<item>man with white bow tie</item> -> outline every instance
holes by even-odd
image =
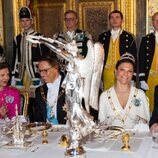
[[[152,22],[153,28],[152,32],[143,37],[142,38],[139,51],[139,76],[140,86],[142,89],[146,91],[148,98],[149,96],[150,106],[151,106],[150,109],[152,112],[154,105],[154,88],[158,83],[158,12],[157,12],[153,14],[152,18]]]
[[[42,57],[40,58],[38,67],[39,73],[44,84],[36,89],[35,94],[35,103],[34,108],[35,106],[34,115],[34,121],[39,122],[49,122],[53,124],[65,124],[66,122],[66,118],[65,120],[66,114],[65,110],[64,112],[65,96],[65,92],[63,88],[61,86],[63,79],[59,72],[59,62],[57,58],[56,57],[46,56],[47,57]]]
[[[103,79],[103,84],[104,90],[107,89],[109,89],[114,83],[114,73],[115,65],[117,61],[123,54],[127,52],[132,54],[134,57],[136,61],[135,63],[137,63],[137,52],[135,40],[133,35],[130,33],[122,29],[121,26],[123,22],[123,15],[120,11],[116,10],[113,10],[109,15],[109,21],[111,28],[111,30],[109,30],[103,33],[99,36],[99,42],[103,44],[105,56],[104,62]],[[136,73],[133,75],[135,75],[133,79],[136,81]],[[135,73],[136,71],[136,65],[135,67]]]

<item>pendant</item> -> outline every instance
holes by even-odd
[[[52,118],[56,116],[55,115],[53,111],[53,109],[50,113],[50,115]]]

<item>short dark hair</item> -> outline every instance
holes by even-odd
[[[3,62],[1,63],[0,64],[0,70],[7,68],[9,71],[10,73],[10,67],[8,63],[7,62]]]
[[[128,59],[121,59],[123,60],[118,60],[115,67],[116,69],[117,70],[119,66],[123,63],[130,63],[133,67],[134,70],[135,64],[132,60]]]
[[[77,11],[76,13],[74,10],[67,10],[64,14],[65,18],[67,14],[72,13],[76,16],[76,20],[78,17]]]
[[[110,19],[112,14],[115,13],[121,14],[120,15],[121,19],[123,19],[123,15],[121,11],[117,10],[112,11],[109,15],[109,19]]]
[[[48,55],[44,55],[40,57],[38,61],[39,62],[46,61],[47,62],[52,66],[57,66],[58,70],[59,70],[60,63],[58,58],[54,56]]]

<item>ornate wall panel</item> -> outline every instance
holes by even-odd
[[[65,4],[63,3],[58,3],[60,4],[41,5],[37,5],[37,27],[39,32],[49,37],[53,37],[52,36],[55,32],[59,32],[59,31],[63,30],[64,26],[64,19],[63,15],[66,9]]]
[[[109,24],[108,17],[109,13],[114,9],[114,1],[101,2],[97,1],[99,2],[81,2],[83,1],[79,2],[79,24],[80,28],[84,29],[85,30],[89,31],[92,36],[94,41],[97,41],[98,39],[98,35],[103,32],[109,28]]]

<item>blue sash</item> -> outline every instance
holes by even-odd
[[[54,125],[55,125],[59,124],[57,118],[54,117],[56,116],[51,116],[51,113],[52,109],[48,104],[47,107],[47,118],[50,123]]]

